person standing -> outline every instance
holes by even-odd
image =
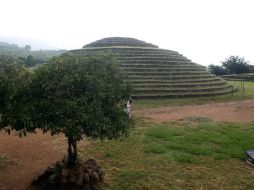
[[[131,115],[132,105],[132,100],[130,96],[127,101],[127,105],[126,103],[127,108],[127,112],[129,116],[130,119]]]

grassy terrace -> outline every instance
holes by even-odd
[[[135,53],[121,53],[122,57],[125,58],[130,58],[128,57],[135,58],[149,57],[154,58],[173,58],[171,57],[175,58],[173,57],[178,58],[185,58],[186,60],[186,57],[184,57],[180,54],[174,54],[162,53],[164,54],[160,53],[156,54],[152,53],[146,53],[148,52],[141,54],[139,53],[138,55],[135,51]]]
[[[231,89],[229,88],[227,89],[216,89],[216,91],[208,90],[198,90],[194,91],[192,90],[184,92],[185,91],[169,92],[160,92],[146,93],[145,91],[137,93],[136,92],[134,96],[133,94],[133,98],[138,99],[162,99],[173,98],[196,97],[206,97],[206,96],[211,98],[215,96],[227,94],[227,93],[231,92]]]
[[[240,74],[226,75],[221,76],[227,80],[233,80],[234,82],[234,80],[238,81],[236,80],[249,81],[254,81],[254,73],[244,73]]]
[[[213,75],[209,73],[203,73],[205,74],[195,75],[180,75],[176,76],[166,75],[167,76],[161,75],[163,76],[159,75],[146,75],[142,76],[138,75],[129,75],[128,78],[132,79],[136,78],[134,79],[140,79],[138,78],[143,79],[179,79],[179,80],[188,78],[190,82],[191,81],[193,80],[191,79],[196,79],[201,78],[199,79],[210,78],[214,78],[214,75]]]
[[[177,87],[173,88],[175,87],[169,87],[171,88],[165,87],[165,89],[163,85],[163,88],[159,87],[146,87],[148,86],[144,87],[137,87],[136,86],[135,91],[149,91],[153,92],[153,91],[157,92],[155,91],[164,92],[169,92],[167,91],[171,92],[174,91],[172,92],[183,91],[181,92],[189,91],[191,92],[197,90],[197,91],[201,90],[205,91],[205,90],[209,91],[210,90],[212,91],[214,89],[224,89],[228,87],[228,86],[224,85],[226,86],[219,86],[221,87],[213,86],[204,86],[202,87],[198,86],[192,87],[194,86],[187,87],[185,86],[181,88]]]
[[[172,57],[160,57],[156,58],[152,57],[151,58],[147,57],[145,59],[142,57],[129,57],[131,58],[127,58],[124,59],[123,57],[123,61],[125,61],[125,59],[126,59],[126,62],[145,61],[158,61],[156,62],[165,61],[178,61],[176,62],[180,61],[187,62],[191,60],[187,60],[184,58],[178,57],[180,58]]]
[[[152,83],[142,84],[136,83],[132,85],[135,87],[152,87],[150,86],[157,87],[162,87],[160,86],[169,87],[179,87],[183,86],[188,87],[197,87],[197,84],[200,88],[202,86],[206,86],[209,84],[205,83],[201,83],[201,82],[199,83],[185,83],[181,84],[180,82],[180,84],[168,83],[163,83],[157,84],[159,83]],[[214,82],[210,82],[209,85],[210,86],[215,86],[219,83],[218,81]],[[225,80],[220,82],[221,84],[226,84]]]
[[[126,46],[130,45],[134,47],[136,46],[157,48],[158,47],[152,44],[148,43],[147,43],[143,41],[131,38],[113,37],[109,38],[104,38],[100,40],[93,42],[84,46],[84,48],[89,47],[101,47],[118,46]]]
[[[177,72],[190,72],[191,74],[192,70],[194,72],[198,72],[205,71],[205,69],[203,68],[172,68],[174,69],[170,68],[164,68],[148,67],[144,68],[128,67],[121,67],[127,72],[131,72],[129,71],[137,72],[141,71],[145,72],[149,71],[147,72],[151,72],[158,71],[165,72],[167,71],[172,73]]]
[[[202,190],[212,190],[216,189],[231,190],[242,190],[253,189],[254,185],[253,175],[244,161],[246,157],[243,150],[254,148],[254,130],[253,123],[214,123],[211,119],[202,117],[174,122],[155,123],[141,118],[136,118],[136,123],[129,136],[120,140],[106,141],[91,141],[90,145],[80,149],[80,153],[84,159],[91,158],[96,158],[103,167],[106,174],[105,179],[105,184],[99,189],[104,190]],[[134,109],[138,109],[176,105],[194,105],[215,102],[236,101],[254,97],[254,82],[246,82],[244,95],[240,89],[233,96],[227,95],[211,97],[155,100],[134,100]],[[229,82],[236,87],[240,87],[241,82]]]
[[[125,54],[121,54],[121,57],[124,59],[144,59],[144,58],[149,60],[150,59],[172,59],[170,58],[174,59],[178,60],[178,59],[182,60],[186,60],[187,58],[179,54],[171,55],[159,55],[161,54],[156,55],[152,55],[147,52],[146,54],[141,55],[134,52],[133,53]]]
[[[145,75],[149,75],[153,76],[151,75],[158,76],[168,76],[185,75],[190,75],[190,77],[198,75],[211,75],[204,71],[181,71],[177,72],[169,71],[168,72],[162,71],[142,71],[144,72],[140,71],[126,71],[125,73],[128,75],[140,75],[138,76]]]
[[[128,62],[129,61],[122,62],[121,60],[121,66],[125,66],[144,67],[158,67],[179,68],[198,68],[201,67],[196,64],[189,62],[191,63],[186,63],[186,61],[182,62],[178,61],[179,62],[173,61],[155,61],[147,61],[141,60],[143,61],[138,61],[132,62],[134,61]],[[202,67],[203,69],[205,68],[203,67]]]
[[[244,93],[242,88],[241,87],[241,82],[239,81],[228,81],[229,84],[235,86],[233,87],[237,89],[238,90],[233,93],[233,97],[232,93],[224,95],[215,96],[209,97],[200,97],[180,98],[160,99],[154,100],[148,99],[150,100],[136,100],[135,103],[135,109],[147,108],[156,107],[166,106],[179,105],[198,105],[206,103],[218,102],[237,101],[247,99],[253,99],[254,97],[254,82],[244,82],[244,84],[245,88]]]
[[[131,79],[127,79],[130,81],[134,84],[139,83],[162,83],[179,84],[183,84],[187,83],[186,84],[191,82],[192,83],[206,82],[210,81],[209,82],[223,81],[219,78],[204,78],[200,79],[192,79],[191,81],[188,79],[183,79],[179,80],[173,79],[175,80],[170,79],[166,80],[160,79],[138,79],[133,80]]]

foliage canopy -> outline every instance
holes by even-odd
[[[208,70],[213,74],[218,75],[225,75],[229,73],[229,72],[226,68],[216,65],[211,64],[211,65],[208,66]]]
[[[248,64],[248,60],[247,62],[244,57],[234,56],[230,56],[230,57],[226,59],[222,62],[222,66],[229,70],[230,74],[231,74],[248,73],[250,70],[250,68]]]
[[[18,61],[18,60],[10,56],[7,56],[3,55],[1,56],[0,57],[0,114],[5,113],[7,113],[9,109],[10,111],[12,106],[10,104],[13,98],[14,94],[23,86],[25,81],[29,74],[29,73]]]
[[[212,64],[208,66],[209,71],[213,74],[217,75],[221,75],[234,74],[249,73],[254,72],[254,68],[253,66],[248,64],[248,60],[247,62],[244,57],[235,56],[231,56],[225,59],[225,60],[221,62],[222,64],[222,66],[214,65]]]

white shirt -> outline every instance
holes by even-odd
[[[127,113],[130,114],[131,110],[131,105],[128,99],[127,104]]]

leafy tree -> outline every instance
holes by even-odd
[[[0,56],[0,115],[3,110],[4,106],[6,102],[6,97],[8,97],[8,80],[10,80],[11,76],[8,74],[11,73],[16,69],[10,64],[14,63],[14,60],[10,59],[9,58],[9,57],[4,56]]]
[[[254,65],[249,65],[249,73],[254,73]]]
[[[11,115],[14,117],[18,118],[22,112],[22,109],[18,109],[16,102],[20,100],[18,100],[18,96],[14,96],[23,89],[25,85],[29,79],[30,73],[20,64],[19,64],[15,58],[8,56],[0,56],[0,131],[3,127],[8,132],[10,132],[10,128],[7,127],[10,123],[3,119],[8,116]]]
[[[28,56],[27,57],[24,61],[24,64],[29,67],[34,66],[35,65],[37,61],[35,60],[33,56],[30,55]]]
[[[226,60],[222,62],[223,67],[227,68],[229,70],[230,74],[231,74],[248,73],[250,70],[248,63],[248,61],[246,61],[244,57],[234,56],[230,56],[230,57],[226,59]]]
[[[31,51],[31,46],[27,45],[25,45],[25,49],[27,52]]]
[[[12,100],[7,108],[2,111],[1,121],[0,121],[2,128],[8,129],[14,129],[24,134],[35,131],[36,127],[40,129],[44,132],[50,131],[52,135],[62,133],[68,138],[68,161],[69,165],[75,164],[77,160],[77,142],[85,136],[88,137],[104,139],[106,138],[111,139],[120,137],[126,134],[132,122],[123,110],[122,104],[130,94],[130,87],[122,80],[122,74],[116,64],[115,58],[110,55],[102,55],[94,57],[76,57],[69,55],[65,55],[60,57],[52,59],[49,63],[35,70],[33,74],[26,82],[23,87],[14,92]]]
[[[221,66],[211,64],[211,65],[208,66],[208,70],[213,74],[218,75],[225,75],[229,73],[229,71],[225,68]]]

